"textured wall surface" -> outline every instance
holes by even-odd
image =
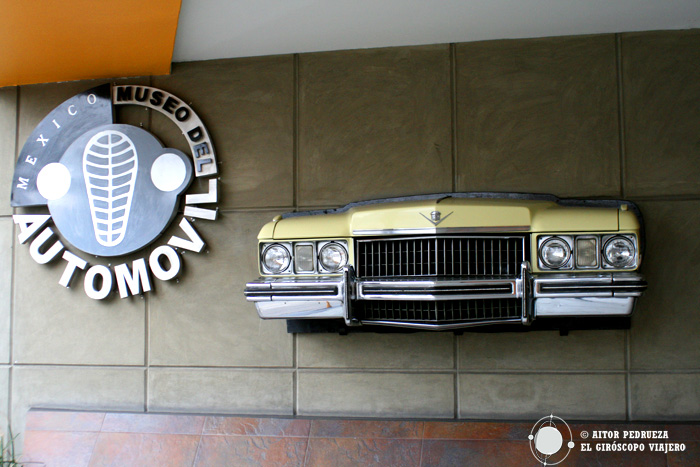
[[[10,182],[17,153],[36,124],[61,101],[98,83],[82,82],[0,89],[0,283],[0,427],[7,418],[20,433],[29,407],[170,412],[409,418],[532,419],[551,413],[570,419],[641,420],[700,419],[700,173],[700,30],[486,42],[324,53],[174,64],[172,75],[129,81],[161,87],[191,103],[210,131],[221,165],[221,214],[217,222],[196,221],[196,228],[208,245],[206,253],[185,255],[185,270],[179,282],[156,283],[155,291],[142,297],[94,302],[78,287],[65,290],[57,284],[63,267],[37,265],[17,240],[9,205]],[[651,286],[640,302],[630,331],[579,331],[562,338],[557,332],[505,334],[288,335],[283,322],[260,320],[241,294],[246,281],[256,277],[256,234],[261,225],[278,213],[299,208],[335,206],[362,199],[433,192],[478,190],[552,193],[560,196],[621,197],[639,202],[647,221],[648,245],[643,270]],[[120,109],[120,121],[144,125],[170,146],[183,147],[185,140],[169,121],[142,108]]]

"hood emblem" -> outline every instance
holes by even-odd
[[[439,224],[452,214],[453,212],[448,213],[448,214],[443,217],[441,212],[439,211],[432,211],[429,217],[422,213],[419,214],[429,221],[435,226],[439,225]]]

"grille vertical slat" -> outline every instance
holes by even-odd
[[[512,276],[518,274],[521,264],[524,260],[525,237],[515,236],[511,237],[436,237],[357,240],[356,269],[358,277],[406,277],[429,276],[464,277]]]

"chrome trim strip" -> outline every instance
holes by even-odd
[[[480,326],[494,324],[521,324],[521,319],[503,319],[501,320],[495,320],[472,322],[466,322],[450,324],[440,324],[420,323],[393,321],[373,321],[369,320],[361,321],[361,324],[366,325],[374,325],[410,328],[424,330],[446,330],[463,328]]]
[[[414,280],[402,281],[398,280],[392,281],[357,281],[357,300],[415,300],[421,301],[444,300],[460,300],[502,298],[519,298],[518,290],[522,288],[519,284],[519,279],[513,278],[498,280],[436,280],[420,281]]]
[[[310,300],[321,301],[326,300],[345,301],[345,286],[342,277],[331,278],[312,280],[304,278],[303,280],[295,280],[291,278],[285,278],[265,279],[248,283],[244,291],[247,300],[252,302],[267,301],[295,301]]]
[[[261,319],[318,319],[343,318],[344,308],[343,302],[323,300],[321,301],[305,300],[303,301],[259,301],[255,303],[258,314]]]
[[[530,275],[530,263],[524,260],[521,264],[521,272],[519,280],[520,288],[519,292],[522,299],[522,314],[521,321],[523,325],[530,325],[534,318],[533,313],[533,308],[531,307],[532,299],[532,293],[531,289],[532,283]]]
[[[601,297],[636,297],[641,296],[647,286],[642,275],[630,273],[610,273],[592,275],[574,274],[563,276],[535,277],[533,281],[533,297],[538,298],[566,298]]]
[[[448,227],[444,228],[410,228],[388,229],[366,229],[353,230],[353,235],[358,236],[374,236],[397,235],[441,234],[485,233],[526,232],[530,230],[530,226],[502,226],[498,227],[464,227],[452,228]]]
[[[534,277],[530,274],[529,263],[525,261],[521,265],[520,277],[474,280],[378,280],[358,281],[351,266],[345,267],[342,276],[264,278],[247,284],[244,292],[247,300],[255,303],[259,316],[264,319],[277,318],[288,319],[343,318],[348,326],[371,325],[400,327],[424,330],[447,330],[494,324],[512,323],[529,324],[538,317],[597,316],[627,316],[631,314],[637,297],[641,295],[647,286],[641,275],[634,273],[578,274],[562,274]],[[487,298],[522,298],[523,309],[521,318],[497,319],[442,324],[381,320],[357,320],[352,317],[351,300],[464,300]]]
[[[592,297],[545,298],[540,298],[535,301],[535,313],[538,318],[553,317],[596,316],[628,316],[632,314],[636,298],[632,297]]]

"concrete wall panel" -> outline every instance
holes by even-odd
[[[562,196],[618,196],[620,187],[615,41],[614,35],[601,35],[519,40],[476,42],[457,45],[457,105],[458,141],[457,190],[464,191],[546,192]]]
[[[700,165],[697,160],[700,149],[700,80],[691,77],[697,77],[700,58],[700,30],[623,34],[621,39],[624,105],[626,162],[628,193],[632,196],[671,195],[697,195],[700,191]]]
[[[447,45],[364,50],[300,55],[299,63],[299,204],[304,206],[337,205],[359,200],[422,193],[452,191],[451,167],[449,69],[449,54]]]
[[[241,207],[292,206],[293,200],[293,61],[291,55],[233,60],[220,60],[174,64],[172,76],[153,78],[154,85],[170,92],[190,103],[209,131],[219,162],[221,182],[219,206],[223,209]],[[152,124],[154,132],[170,147],[175,147],[190,153],[185,140],[176,126],[162,115],[154,114]],[[207,185],[201,185],[204,192]]]

